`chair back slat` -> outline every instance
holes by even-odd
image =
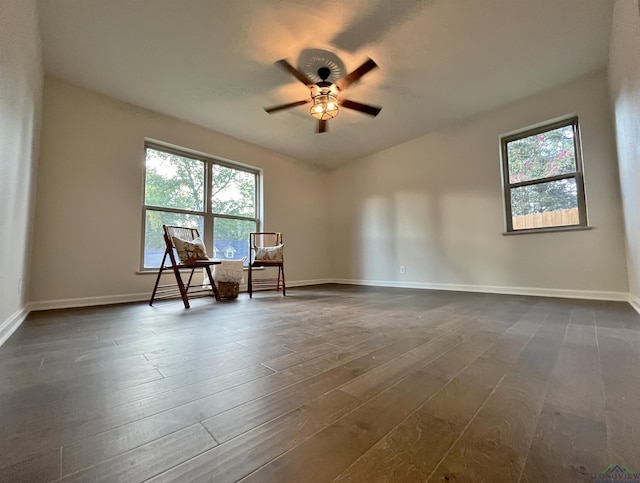
[[[250,234],[250,249],[257,247],[273,247],[279,245],[283,243],[282,238],[282,233],[276,232],[254,232]]]
[[[169,246],[174,247],[172,239],[174,237],[189,241],[192,241],[200,237],[199,232],[197,228],[184,227],[176,226],[170,226],[164,225],[165,240]]]

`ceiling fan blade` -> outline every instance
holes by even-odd
[[[304,74],[291,65],[285,58],[274,63],[279,66],[291,74],[304,84],[308,86],[316,84],[312,81]]]
[[[341,79],[337,80],[335,84],[340,91],[347,89],[350,85],[358,80],[367,73],[374,68],[378,67],[376,63],[372,59],[368,58],[369,59],[359,67]]]
[[[327,132],[328,128],[327,121],[325,120],[318,120],[317,131],[317,133],[322,133]]]
[[[302,105],[307,104],[312,101],[310,100],[312,99],[305,99],[307,100],[303,100],[285,104],[268,107],[265,107],[264,110],[268,113],[272,113]]]
[[[339,104],[343,107],[361,112],[376,117],[382,109],[381,107],[374,106],[353,101],[346,99],[340,99]]]

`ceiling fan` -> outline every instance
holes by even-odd
[[[327,80],[331,74],[331,70],[327,67],[320,67],[317,72],[320,81],[315,83],[305,74],[294,67],[285,58],[274,63],[291,74],[310,89],[310,98],[290,103],[264,108],[267,113],[272,113],[302,105],[312,103],[310,112],[313,117],[318,120],[317,129],[318,134],[328,131],[327,121],[337,115],[340,107],[351,109],[374,117],[378,115],[382,108],[341,98],[339,94],[367,73],[378,66],[370,57],[366,62],[350,73],[333,83]]]

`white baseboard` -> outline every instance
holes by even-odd
[[[141,293],[137,294],[127,294],[108,296],[102,296],[81,298],[53,300],[34,302],[29,303],[29,308],[34,311],[82,307],[104,305],[144,301],[148,301],[150,297],[150,293]]]
[[[287,281],[287,287],[295,287],[306,286],[326,284],[333,283],[337,283],[333,281],[335,280],[329,279],[316,279],[312,280],[304,280],[291,282]]]
[[[628,299],[629,304],[640,314],[640,299],[631,294],[629,294]]]
[[[117,295],[55,300],[32,302],[29,305],[29,309],[35,311],[93,306],[148,301],[150,297],[150,291],[145,293]],[[287,287],[293,287],[315,285],[330,283],[333,281],[329,279],[316,279],[312,280],[301,280],[291,282],[287,281]],[[246,292],[246,282],[240,285],[241,292]]]
[[[292,287],[296,287],[318,285],[323,284],[336,283],[331,279],[313,279],[311,280],[307,280],[287,281],[286,284],[287,288]],[[248,289],[246,280],[240,284],[240,292],[247,292]]]
[[[20,310],[16,312],[10,317],[0,324],[0,346],[2,346],[22,323],[25,320],[29,313],[29,307],[25,307]]]
[[[629,301],[629,294],[625,292],[593,291],[526,287],[516,287],[473,285],[408,282],[337,279],[333,283],[370,286],[391,287],[421,289],[466,292],[487,293],[513,295],[519,295],[545,297],[583,299],[615,301]]]
[[[630,303],[640,314],[640,299],[633,297],[629,293],[619,292],[556,289],[525,287],[514,287],[428,283],[408,282],[360,280],[347,279],[314,279],[287,282],[287,287],[295,287],[317,285],[331,283],[354,285],[451,291],[485,293],[532,296],[615,301],[624,301]],[[146,301],[150,298],[150,293],[116,295],[43,301],[30,303],[17,326],[10,331],[9,336],[24,319],[30,310],[34,311],[92,306]],[[0,326],[0,343],[4,334],[5,328],[18,314]],[[242,292],[246,292],[246,282],[240,286]]]

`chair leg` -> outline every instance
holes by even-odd
[[[286,285],[285,280],[284,265],[283,265],[279,267],[279,273],[281,270],[282,276],[282,286],[283,296],[286,296]]]
[[[184,306],[188,309],[190,306],[187,294],[187,292],[178,268],[174,266],[173,269],[179,289]]]
[[[161,277],[162,273],[164,267],[160,267],[152,293],[149,302],[149,304],[151,307],[154,301],[155,297]]]
[[[185,291],[188,295],[189,290],[191,286],[192,279],[195,271],[195,267],[194,269],[191,269],[188,280],[185,286]]]
[[[160,266],[152,294],[149,303],[150,307],[153,304],[155,297],[160,281],[162,273],[165,267],[165,263],[168,253],[166,249]]]
[[[205,268],[211,287],[211,289],[216,300],[217,301],[221,301],[221,298],[218,289],[216,285],[209,266],[205,266]]]

